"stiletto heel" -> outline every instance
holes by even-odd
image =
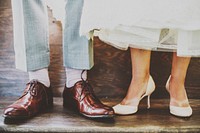
[[[136,113],[138,110],[138,105],[137,106],[130,105],[126,105],[118,104],[117,105],[113,107],[113,108],[115,112],[115,114],[126,115],[128,115]],[[152,77],[150,75],[148,82],[145,94],[141,96],[141,98],[137,100],[138,102],[139,105],[139,103],[143,98],[147,96],[147,107],[149,110],[150,106],[150,95],[154,92],[155,88],[155,84]]]
[[[147,101],[147,105],[148,105],[147,107],[149,110],[150,106],[150,95],[148,95]]]
[[[170,96],[170,101],[174,100],[172,101],[178,104],[176,105],[180,105],[180,106],[169,105],[170,113],[173,115],[180,117],[190,117],[192,114],[192,107],[191,109],[190,105],[187,107],[181,107],[182,102],[183,103],[189,103],[188,100],[189,99],[187,99],[183,101],[181,101],[181,102],[171,98]],[[170,95],[170,89],[169,84],[171,77],[171,75],[170,75],[167,81],[166,85],[166,89]]]

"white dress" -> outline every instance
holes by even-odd
[[[95,35],[99,36],[101,40],[118,48],[123,49],[127,49],[128,47],[132,47],[136,48],[159,51],[177,51],[177,56],[189,56],[200,57],[200,0],[84,0],[84,4],[80,30],[80,34],[87,34],[91,31],[95,29]]]

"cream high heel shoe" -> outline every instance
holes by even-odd
[[[117,105],[113,107],[113,108],[115,112],[115,114],[126,115],[128,115],[136,113],[138,110],[138,105],[137,106],[127,105],[117,104]],[[147,107],[149,110],[150,106],[150,96],[153,92],[155,89],[155,84],[152,77],[150,75],[148,82],[145,94],[141,96],[141,98],[137,100],[138,104],[140,104],[139,103],[143,98],[147,96],[148,97],[147,99],[147,103],[148,107]]]
[[[170,101],[176,102],[175,103],[180,106],[177,106],[169,105],[170,113],[173,115],[180,117],[190,117],[192,114],[192,108],[190,106],[186,107],[181,107],[181,105],[185,103],[189,103],[188,100],[189,99],[187,99],[183,101],[178,101],[174,99],[170,98]],[[166,84],[166,89],[169,93],[170,94],[169,82],[171,78],[171,77],[170,75]]]

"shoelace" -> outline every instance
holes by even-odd
[[[82,89],[80,97],[82,96],[83,92],[85,92],[85,96],[81,99],[81,101],[88,95],[90,95],[96,103],[97,100],[100,104],[101,103],[94,93],[94,92],[91,85],[87,82],[89,81],[84,80],[82,76],[83,74],[86,70],[83,70],[81,74],[82,84],[82,88],[84,89]]]
[[[30,84],[30,85],[27,91],[24,92],[24,93],[18,100],[24,97],[25,96],[30,92],[31,96],[36,97],[38,94],[37,88],[36,90],[35,87],[37,85],[38,81],[36,80],[32,80],[31,82],[27,83],[27,85]],[[45,93],[47,106],[49,104],[48,101],[48,95],[44,87],[42,87],[42,88]]]

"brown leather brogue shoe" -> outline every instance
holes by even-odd
[[[69,108],[69,109],[73,109],[77,111],[81,114],[87,117],[92,118],[111,117],[115,116],[114,115],[114,110],[110,107],[103,104],[101,102],[95,95],[92,88],[88,82],[83,80],[78,82],[72,87],[70,88],[64,88],[63,97],[63,106]]]
[[[53,105],[53,97],[52,92],[50,88],[48,88],[41,83],[36,80],[33,80],[28,83],[24,92],[22,96],[15,102],[6,108],[3,115],[5,118],[14,119],[25,119],[29,118],[46,109],[48,108],[46,107],[52,107]]]

